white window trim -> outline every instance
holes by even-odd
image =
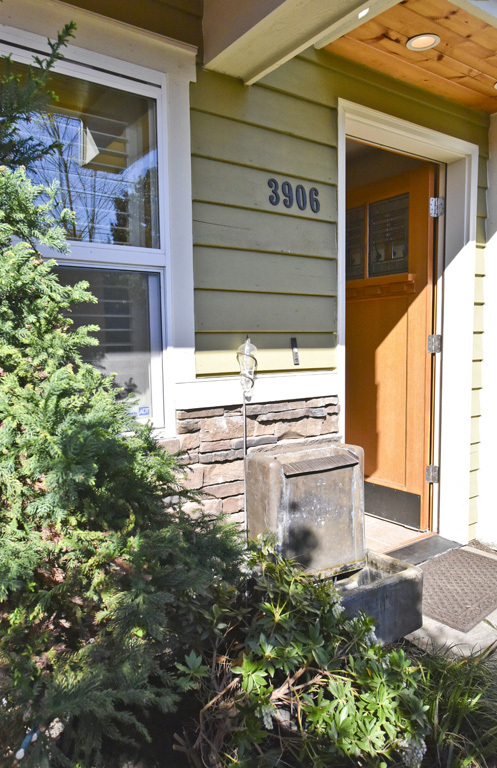
[[[7,44],[7,52],[14,51],[8,45],[17,45],[43,53],[48,51],[46,37],[54,38],[57,31],[71,19],[77,23],[75,45],[68,45],[63,50],[64,58],[56,67],[57,71],[91,79],[89,66],[95,68],[98,82],[122,88],[125,77],[130,79],[130,90],[154,95],[160,86],[162,96],[158,100],[158,134],[163,133],[162,151],[159,144],[159,185],[161,245],[160,250],[106,245],[106,256],[102,258],[102,247],[92,243],[78,244],[73,249],[72,258],[63,263],[83,263],[76,255],[84,252],[84,262],[88,266],[106,266],[109,262],[107,255],[119,253],[118,267],[160,271],[165,289],[162,294],[163,368],[165,416],[162,434],[175,434],[175,396],[178,380],[195,377],[193,303],[193,280],[189,84],[195,80],[195,48],[105,17],[53,0],[5,0],[2,4],[2,18],[5,23],[0,26],[0,40]],[[19,60],[32,61],[29,51],[19,56]],[[153,83],[152,88],[142,83]]]
[[[472,365],[476,236],[476,212],[478,188],[478,163],[479,151],[476,145],[339,98],[339,227],[339,290],[338,294],[340,367],[341,375],[345,376],[345,277],[344,273],[345,235],[345,142],[347,137],[357,138],[376,145],[447,164],[445,266],[444,273],[439,269],[437,291],[443,290],[442,328],[443,336],[443,350],[441,364],[441,376],[437,382],[440,419],[439,452],[440,468],[438,532],[448,538],[464,543],[468,541],[469,523]],[[342,411],[347,406],[342,400]]]

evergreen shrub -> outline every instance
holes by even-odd
[[[22,168],[14,171],[2,166],[0,178],[0,765],[10,767],[26,736],[36,736],[24,749],[23,766],[99,766],[102,762],[103,737],[118,742],[147,737],[143,718],[150,709],[173,712],[185,688],[185,676],[173,664],[208,628],[205,609],[216,600],[216,593],[237,576],[238,535],[220,521],[199,514],[193,519],[182,511],[183,501],[196,498],[181,487],[177,460],[160,449],[148,426],[139,424],[128,414],[129,402],[116,400],[114,384],[81,359],[81,348],[94,342],[89,328],[71,329],[70,309],[74,302],[93,300],[84,283],[62,287],[53,269],[54,262],[41,260],[40,249],[67,249],[61,221],[54,220],[55,185],[48,189],[31,184]]]

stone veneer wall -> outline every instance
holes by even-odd
[[[243,422],[241,405],[203,409],[181,410],[176,413],[178,438],[162,443],[169,451],[184,451],[181,461],[186,467],[187,472],[185,484],[188,488],[201,490],[203,494],[203,507],[207,512],[229,514],[238,522],[243,523],[244,491]],[[337,396],[331,396],[302,400],[285,401],[266,404],[247,404],[247,447],[249,453],[260,447],[278,443],[307,442],[327,435],[330,439],[338,439],[338,421],[339,405]]]

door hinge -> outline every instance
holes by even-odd
[[[428,336],[428,353],[432,354],[436,354],[441,352],[442,348],[442,334],[432,334]]]
[[[436,465],[428,465],[426,468],[426,483],[439,483],[439,467]]]
[[[430,197],[430,217],[437,218],[443,216],[445,212],[445,197]]]

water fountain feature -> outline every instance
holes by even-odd
[[[422,623],[422,570],[382,554],[365,550],[363,450],[359,447],[332,442],[328,440],[300,446],[275,446],[252,453],[246,459],[246,498],[249,535],[254,536],[267,531],[273,531],[283,554],[301,563],[305,569],[323,578],[333,578],[342,595],[346,612],[352,616],[362,611],[375,619],[377,636],[384,644],[397,639],[420,627]]]

